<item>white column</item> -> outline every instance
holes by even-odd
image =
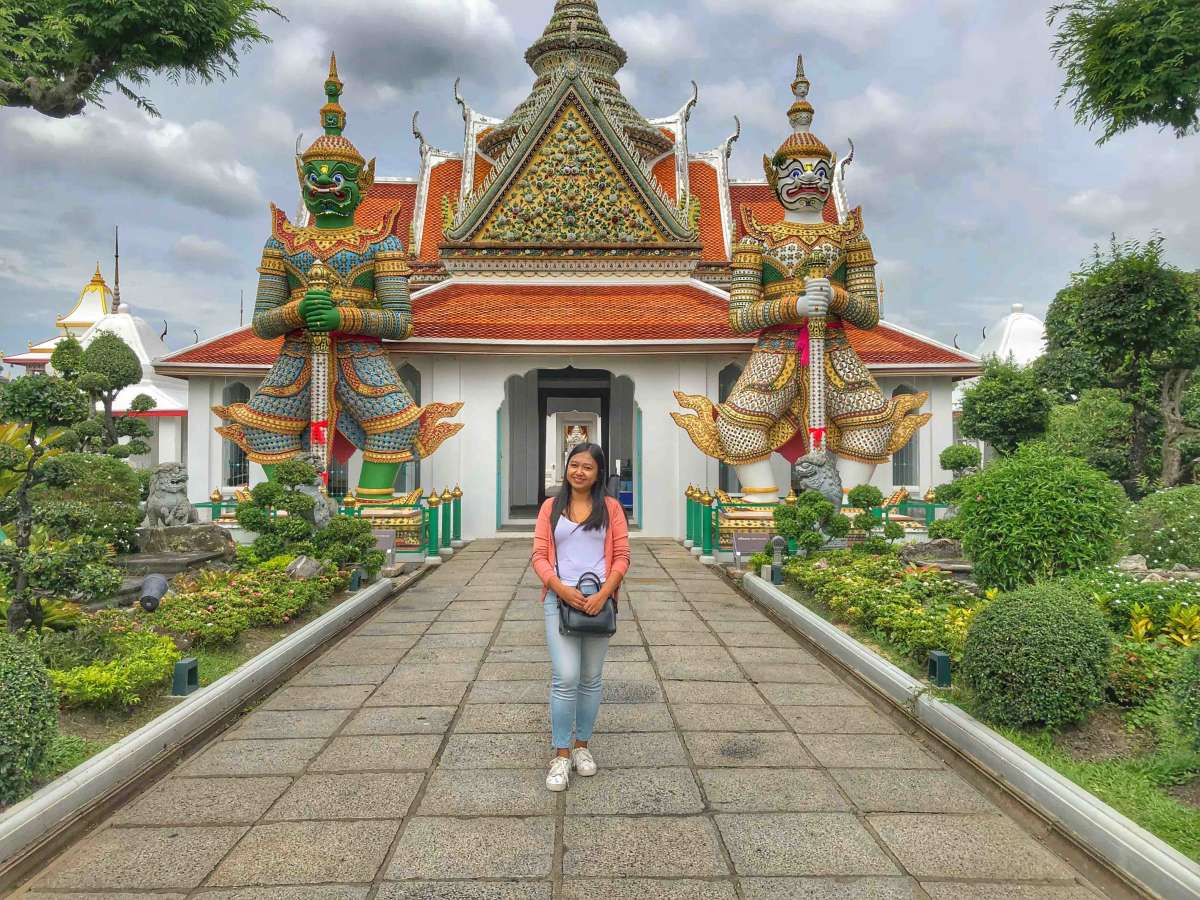
[[[188,414],[187,418],[188,442],[186,465],[189,474],[188,487],[189,500],[194,503],[207,502],[213,486],[219,484],[219,454],[214,464],[211,451],[219,438],[212,430],[215,423],[211,409],[213,380],[206,377],[192,376],[188,381]]]
[[[182,462],[181,455],[182,417],[178,416],[157,417],[157,463]]]

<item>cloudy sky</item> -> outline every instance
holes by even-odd
[[[1200,136],[1182,140],[1147,127],[1101,147],[1055,101],[1061,77],[1048,52],[1047,2],[1020,0],[599,0],[602,15],[631,58],[619,78],[630,101],[647,117],[670,114],[688,98],[692,78],[701,88],[689,135],[693,151],[716,145],[730,133],[735,113],[746,127],[732,159],[734,177],[761,178],[761,156],[783,140],[795,53],[804,52],[817,116],[813,130],[839,152],[852,137],[859,151],[847,183],[852,205],[861,203],[886,287],[886,318],[972,350],[984,326],[1019,301],[1040,315],[1095,243],[1164,234],[1171,261],[1200,269]],[[24,110],[0,109],[0,156],[9,179],[8,213],[0,221],[1,349],[11,353],[52,335],[54,315],[67,312],[98,259],[110,276],[112,225],[122,226],[122,297],[151,321],[169,321],[168,345],[178,347],[237,326],[240,290],[252,307],[259,251],[268,231],[267,203],[297,207],[292,153],[298,132],[314,137],[328,51],[337,50],[351,137],[383,175],[415,176],[419,159],[408,125],[415,109],[432,144],[461,148],[461,118],[451,92],[458,75],[469,103],[486,114],[505,115],[526,95],[533,79],[521,56],[549,19],[553,0],[277,0],[288,19],[264,22],[274,42],[246,53],[238,79],[206,86],[153,83],[146,89],[164,115],[152,120],[117,96],[81,117],[58,122]]]

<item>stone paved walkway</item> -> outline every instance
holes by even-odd
[[[1093,898],[1099,896],[1070,866],[1052,854],[675,543],[636,542],[619,633],[612,643],[605,672],[605,701],[593,745],[601,772],[554,796],[542,786],[548,753],[548,660],[527,541],[479,541],[383,609],[233,727],[60,858],[22,897],[202,898],[451,900],[789,900],[793,898]]]

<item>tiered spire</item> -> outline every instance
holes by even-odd
[[[832,161],[833,155],[829,148],[810,131],[814,116],[814,108],[807,98],[812,84],[805,75],[802,56],[798,55],[797,60],[796,75],[791,85],[794,100],[788,111],[788,120],[793,132],[781,145],[775,154],[776,159],[796,156],[821,157]]]
[[[363,166],[364,158],[354,145],[342,133],[346,124],[346,114],[340,102],[343,83],[338,76],[335,55],[331,54],[329,71],[324,87],[327,102],[320,108],[320,118],[324,134],[316,139],[301,156],[301,161],[318,160],[342,161],[358,166]]]
[[[671,149],[674,142],[648,122],[625,98],[614,76],[625,64],[628,55],[611,36],[600,17],[595,0],[556,0],[554,12],[543,34],[526,50],[525,59],[538,77],[531,93],[502,124],[483,136],[479,143],[480,150],[493,158],[499,158],[522,126],[529,123],[543,104],[558,75],[573,65],[590,77],[614,125],[626,133],[645,160],[654,159]]]

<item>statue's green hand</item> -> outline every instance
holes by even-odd
[[[300,316],[307,321],[314,312],[333,308],[332,297],[328,291],[316,290],[308,290],[299,305]]]
[[[329,306],[325,308],[315,308],[306,318],[306,323],[309,330],[316,332],[330,332],[338,330],[341,325],[341,318],[340,313],[336,307]]]

